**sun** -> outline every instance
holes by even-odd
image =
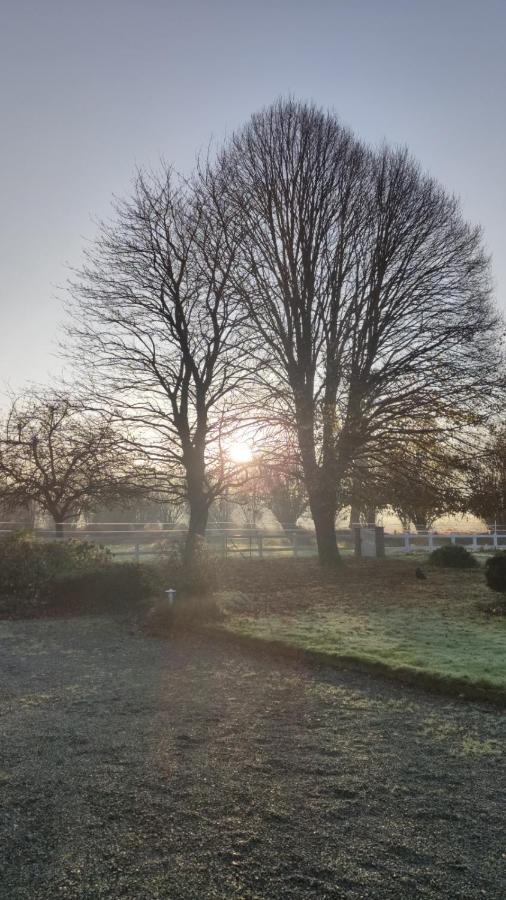
[[[239,464],[245,464],[251,462],[253,458],[253,454],[251,446],[247,443],[238,441],[230,444],[228,451],[228,455],[232,462]]]

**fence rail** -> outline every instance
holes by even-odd
[[[317,552],[315,535],[313,531],[287,529],[276,531],[254,528],[235,528],[227,526],[207,529],[206,540],[211,551],[222,558],[261,558],[291,556],[295,557],[314,556]],[[154,523],[142,528],[136,523],[104,523],[113,527],[104,528],[102,524],[83,527],[66,526],[64,537],[89,540],[109,548],[115,557],[138,560],[159,557],[172,547],[182,546],[186,536],[186,529],[165,528]],[[387,555],[422,552],[430,552],[437,547],[449,544],[462,545],[473,551],[488,552],[506,548],[506,531],[478,533],[393,532],[385,534],[385,548]],[[343,529],[336,532],[338,546],[341,550],[351,552],[354,548],[354,536],[351,530]],[[52,540],[58,536],[55,530],[36,528],[32,530],[36,538],[42,540]],[[19,529],[20,523],[0,523],[0,537]]]

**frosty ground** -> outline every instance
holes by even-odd
[[[303,898],[500,898],[506,892],[502,813],[504,719],[494,707],[434,696],[359,674],[280,661],[210,637],[155,638],[131,629],[128,622],[101,617],[0,622],[2,831],[0,838],[2,896],[16,900],[66,898]]]

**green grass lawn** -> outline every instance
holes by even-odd
[[[457,690],[474,687],[476,693],[506,694],[506,622],[504,618],[486,616],[476,606],[477,602],[493,598],[485,584],[482,571],[432,570],[426,565],[427,581],[418,582],[414,577],[415,562],[407,560],[349,561],[332,581],[323,580],[320,585],[313,566],[309,583],[306,577],[307,561],[292,561],[292,577],[296,584],[280,585],[273,576],[262,590],[258,582],[253,591],[245,595],[242,609],[231,613],[223,626],[233,633],[293,647],[342,661],[347,660],[394,674],[447,685]],[[271,574],[276,576],[273,560]]]

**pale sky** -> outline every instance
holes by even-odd
[[[68,266],[79,265],[84,244],[95,235],[94,219],[108,215],[112,194],[126,194],[135,166],[155,166],[161,157],[188,172],[197,154],[239,126],[257,109],[288,93],[333,109],[360,137],[374,144],[384,141],[406,144],[427,170],[461,198],[466,218],[484,227],[486,245],[492,254],[497,304],[506,311],[506,0],[255,0],[18,0],[0,2],[0,201],[0,389],[8,383],[17,389],[27,380],[44,382],[63,368],[54,347],[63,313],[56,289],[65,282]]]

